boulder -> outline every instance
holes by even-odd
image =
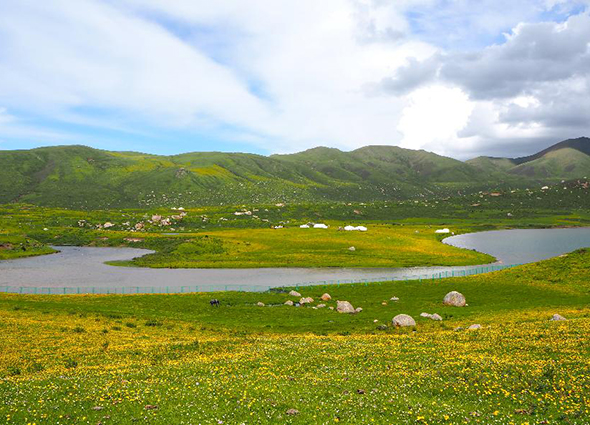
[[[400,314],[396,316],[392,319],[393,326],[397,326],[402,327],[415,326],[416,324],[415,320],[410,316],[405,314]]]
[[[283,304],[289,306],[293,306],[294,304],[295,303],[291,300],[288,300]]]
[[[355,310],[351,303],[347,301],[337,301],[337,311],[340,313],[348,313],[350,314],[355,313]]]
[[[324,304],[319,304],[318,303],[317,308],[323,308],[327,306]]]
[[[299,303],[302,305],[315,302],[314,301],[314,299],[310,297],[304,297],[300,299]]]
[[[551,318],[550,321],[565,321],[568,320],[564,317],[558,314],[554,314]]]
[[[260,307],[264,307],[266,305],[264,303],[260,302],[259,301],[256,305]]]
[[[286,412],[287,415],[298,415],[299,413],[300,412],[296,409],[290,408],[292,409],[288,409]]]
[[[329,301],[331,300],[331,296],[327,293],[325,293],[321,296],[321,300],[324,301]]]
[[[363,311],[364,310],[360,307],[358,307],[355,309],[355,313],[359,313]]]
[[[389,300],[394,301],[399,301],[399,298],[394,296],[395,297],[393,297]]]
[[[289,293],[290,296],[297,297],[301,297],[301,294],[298,292],[293,290],[292,289]]]
[[[481,325],[479,324],[473,324],[468,327],[468,330],[474,330],[481,329]]]
[[[357,250],[356,249],[354,246],[352,246],[348,248],[348,250],[353,252]]]
[[[431,318],[432,315],[428,313],[427,313],[424,312],[419,315],[422,317],[427,318]]]
[[[443,304],[451,306],[462,307],[466,305],[466,300],[464,295],[456,291],[453,291],[446,294],[443,300]]]

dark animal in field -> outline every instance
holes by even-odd
[[[215,299],[211,299],[213,300],[210,300],[210,305],[213,306],[218,307],[220,304],[219,300]]]

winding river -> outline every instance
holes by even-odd
[[[106,265],[104,261],[127,260],[150,252],[145,250],[126,248],[57,247],[60,252],[56,254],[0,262],[0,291],[26,293],[125,293],[178,292],[233,290],[262,291],[273,287],[303,285],[312,283],[325,284],[348,283],[352,281],[367,281],[430,278],[434,276],[458,276],[485,271],[509,265],[533,262],[553,257],[584,247],[590,247],[590,228],[568,228],[560,229],[502,230],[460,235],[447,238],[443,242],[461,248],[472,249],[490,254],[499,261],[493,266],[399,268],[395,269],[329,268],[197,269],[160,269],[117,267]]]

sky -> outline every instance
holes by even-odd
[[[193,151],[234,151],[266,154],[294,152],[325,145],[347,151],[368,145],[394,145],[412,149],[423,149],[463,160],[482,155],[518,157],[531,154],[564,139],[590,135],[590,0],[215,0],[0,0],[0,149],[26,149],[49,145],[82,144],[102,149],[136,151],[167,155]]]

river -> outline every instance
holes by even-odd
[[[146,250],[126,248],[56,247],[60,252],[56,254],[5,261],[0,261],[0,291],[27,293],[120,293],[185,292],[223,290],[237,290],[260,291],[275,287],[313,284],[332,284],[368,281],[413,279],[418,278],[428,279],[434,276],[459,276],[488,271],[510,265],[528,263],[560,255],[582,247],[590,247],[590,228],[569,228],[561,229],[501,230],[460,235],[447,238],[443,242],[460,248],[473,249],[493,255],[499,262],[494,266],[392,268],[271,268],[249,269],[156,269],[108,266],[104,261],[128,260],[151,252]]]

